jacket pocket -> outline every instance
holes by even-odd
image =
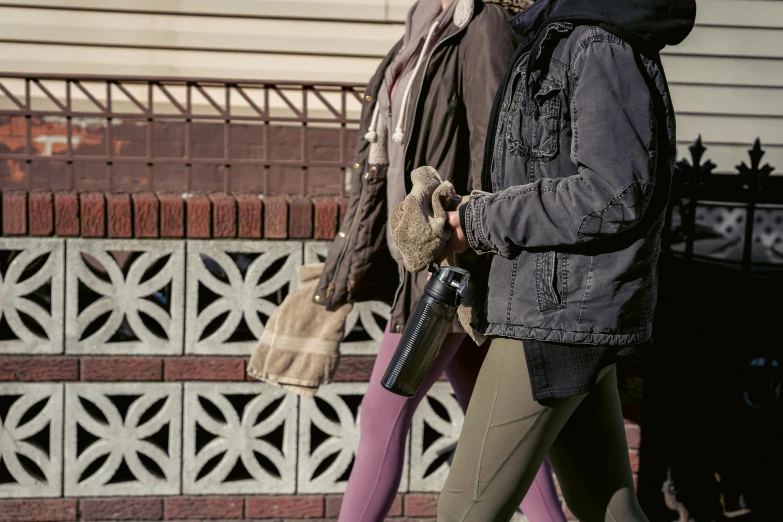
[[[532,156],[546,160],[554,158],[558,152],[559,135],[562,106],[562,86],[560,82],[549,75],[542,84],[540,89],[533,97],[534,120],[533,130],[534,134]]]
[[[568,275],[567,263],[568,259],[567,254],[551,251],[536,254],[536,288],[538,305],[540,312],[556,309],[566,308],[567,281]]]

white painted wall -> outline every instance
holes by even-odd
[[[145,0],[0,0],[0,72],[199,77],[273,80],[366,81],[385,52],[402,33],[404,16],[412,0]],[[783,170],[783,0],[698,0],[697,26],[683,45],[665,50],[664,59],[678,116],[678,134],[684,146],[700,133],[720,171],[731,171],[758,135],[768,152],[765,159]]]

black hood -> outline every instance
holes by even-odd
[[[537,0],[532,7],[512,18],[510,22],[512,29],[521,41],[532,41],[543,25],[556,21],[595,25],[603,28],[633,45],[657,51],[668,45],[677,45],[685,39],[693,28],[696,11],[695,0]]]

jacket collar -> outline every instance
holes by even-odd
[[[559,2],[559,0],[536,0],[535,3],[524,11],[516,15],[509,20],[510,27],[522,47],[526,47],[533,43],[539,31],[549,18]]]

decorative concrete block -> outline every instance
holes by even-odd
[[[300,400],[299,436],[298,493],[340,493],[344,492],[359,440],[359,406],[367,387],[366,383],[338,383],[320,387],[314,399],[304,399]]]
[[[157,383],[153,386],[147,383],[75,383],[66,385],[65,412],[65,496],[74,497],[176,495],[180,493],[182,392],[182,384]]]
[[[367,387],[367,383],[336,383],[320,387],[314,399],[300,398],[299,419],[298,483],[297,493],[304,494],[340,493],[344,492],[355,455],[359,439],[360,404]],[[406,453],[403,476],[399,489],[400,493],[408,490],[408,453],[406,444]]]
[[[187,276],[187,313],[186,352],[190,354],[249,355],[263,331],[265,322],[285,297],[297,285],[297,270],[302,260],[302,243],[295,242],[245,241],[190,241],[188,245]]]
[[[392,308],[387,304],[381,302],[373,301],[355,304],[346,319],[344,340],[341,344],[341,353],[348,355],[372,355],[377,354]]]
[[[67,240],[66,271],[67,286],[66,305],[66,352],[74,354],[102,354],[125,355],[182,354],[184,306],[184,242],[160,240],[95,240],[73,239]]]
[[[341,353],[347,355],[372,355],[377,354],[391,311],[391,306],[381,302],[366,302],[355,304],[346,319],[345,334],[344,341],[341,345]],[[313,242],[305,242],[305,264],[321,263],[325,261],[331,242]]]
[[[219,387],[213,384],[185,383],[184,407],[183,494],[270,494],[293,493],[296,488],[297,422],[297,396],[275,387],[261,383],[221,383]]]
[[[49,497],[59,497],[62,493],[62,434],[63,412],[63,386],[57,383],[35,384],[3,383],[0,387],[0,463],[5,469],[7,477],[0,485],[0,498]]]
[[[325,262],[329,249],[332,244],[330,241],[306,241],[304,244],[304,264],[316,264]]]
[[[419,406],[414,416],[411,431],[411,455],[410,490],[418,492],[440,492],[447,476],[449,467],[460,433],[464,415],[448,383],[436,383]],[[438,437],[432,441],[433,434]]]
[[[64,255],[64,240],[53,238],[0,238],[0,326],[8,330],[0,342],[0,354],[45,354],[62,353],[63,345]]]

